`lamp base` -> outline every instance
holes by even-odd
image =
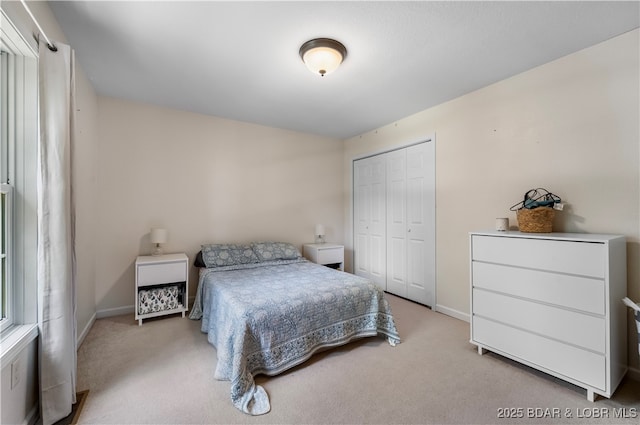
[[[152,256],[158,256],[163,255],[163,251],[160,245],[161,244],[156,244],[155,250],[153,251]]]
[[[325,239],[324,235],[316,235],[315,242],[315,243],[320,244],[325,243]]]

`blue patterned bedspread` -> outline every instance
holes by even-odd
[[[219,269],[201,269],[197,296],[190,317],[194,319],[202,318],[201,331],[208,334],[208,341],[216,347],[218,360],[215,372],[215,379],[231,381],[231,396],[233,404],[245,413],[256,415],[267,413],[270,409],[269,399],[263,388],[255,384],[253,377],[258,374],[276,375],[305,361],[321,348],[343,345],[357,338],[383,334],[392,346],[400,342],[390,307],[381,290],[369,280],[312,263],[303,259],[276,262],[268,265],[249,265]]]

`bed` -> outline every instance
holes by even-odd
[[[207,334],[208,340],[216,349],[218,359],[214,378],[231,381],[231,399],[234,405],[243,412],[253,416],[270,412],[270,403],[266,391],[254,382],[254,376],[261,374],[273,376],[304,362],[319,350],[342,345],[358,338],[382,335],[392,346],[400,342],[390,307],[381,290],[369,280],[313,263],[304,259],[293,245],[281,242],[259,242],[248,244],[202,245],[198,285],[196,298],[190,314],[192,320],[202,319],[201,331]]]

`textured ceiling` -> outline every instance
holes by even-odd
[[[125,1],[54,1],[49,4],[98,94],[314,134],[345,138],[360,134],[623,33],[640,26],[640,2],[443,2],[423,1],[401,2],[299,2]],[[319,37],[336,38],[348,48],[347,58],[339,69],[323,78],[309,72],[297,54],[304,41]]]

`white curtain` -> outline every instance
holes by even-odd
[[[76,313],[74,232],[75,224],[71,179],[71,167],[75,98],[74,53],[69,46],[56,42],[57,51],[52,51],[41,41],[39,51],[39,69],[40,137],[38,157],[38,308],[40,339],[39,349],[40,371],[40,405],[43,425],[50,425],[70,414],[76,395]]]

